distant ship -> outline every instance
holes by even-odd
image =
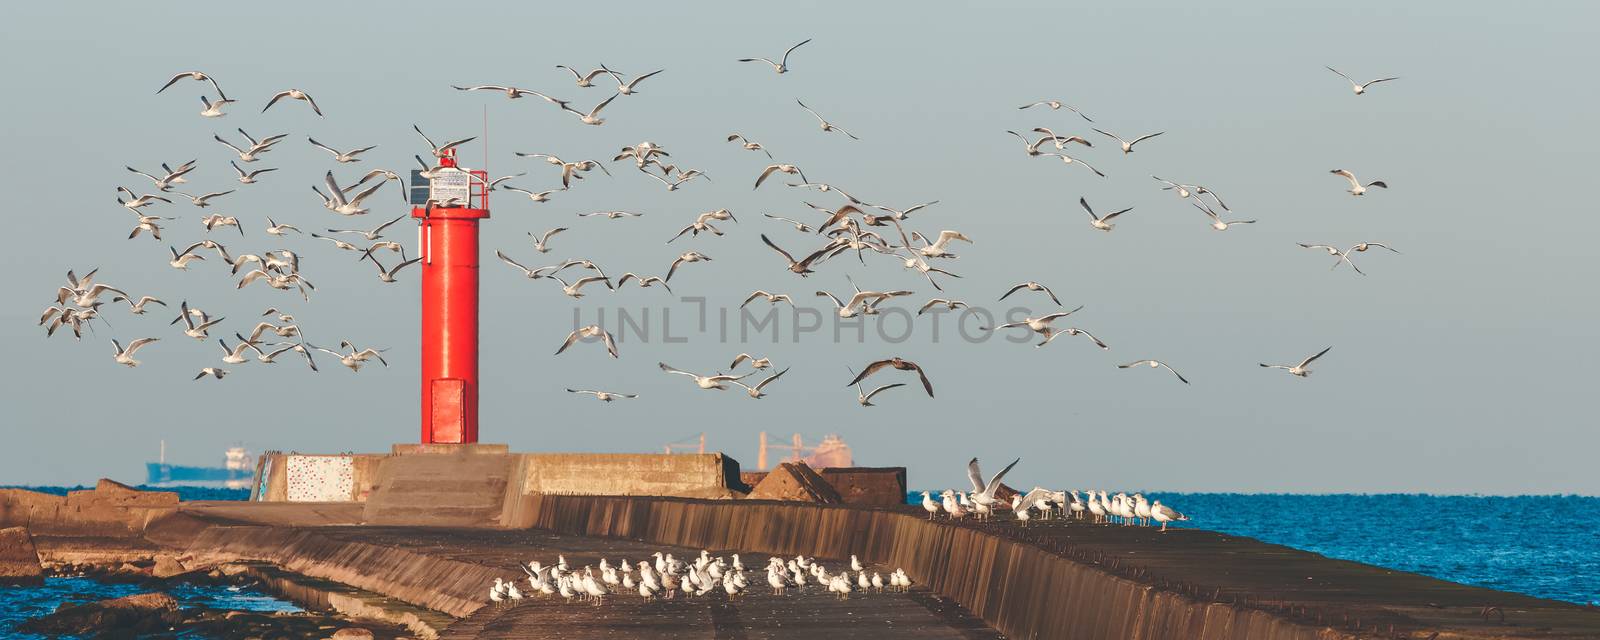
[[[165,444],[163,440],[159,461],[147,462],[147,484],[156,485],[180,484],[187,485],[219,485],[229,488],[247,488],[255,472],[256,458],[242,446],[229,447],[224,454],[223,465],[219,467],[189,466],[168,464],[165,459]]]

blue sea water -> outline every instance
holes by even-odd
[[[1600,604],[1600,497],[1560,496],[1441,496],[1406,494],[1355,495],[1245,494],[1144,492],[1148,496],[1187,514],[1192,520],[1173,524],[1245,536],[1337,558],[1427,575],[1451,581],[1578,603]],[[920,505],[919,491],[908,500]]]
[[[15,632],[14,627],[20,622],[52,612],[63,602],[86,602],[127,596],[147,592],[151,589],[135,584],[101,582],[88,578],[71,577],[67,578],[46,578],[44,586],[16,587],[0,587],[0,636],[9,640],[40,640],[46,636]],[[249,587],[240,587],[232,591],[227,586],[181,583],[162,589],[186,607],[206,607],[216,609],[264,612],[299,611],[294,605]]]

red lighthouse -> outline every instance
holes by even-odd
[[[421,260],[421,444],[470,444],[478,442],[479,220],[489,217],[485,172],[458,168],[452,147],[439,160],[431,178],[419,186],[414,176],[414,192],[427,191],[425,198],[419,193],[413,197],[413,217],[419,220],[419,253]]]

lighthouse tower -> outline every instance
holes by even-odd
[[[453,147],[440,159],[429,180],[413,174],[412,216],[419,221],[418,253],[421,260],[421,444],[472,444],[478,442],[479,221],[489,217],[486,172],[458,168]]]

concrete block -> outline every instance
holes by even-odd
[[[22,527],[0,528],[0,584],[43,584],[43,572],[35,546],[27,529]]]

